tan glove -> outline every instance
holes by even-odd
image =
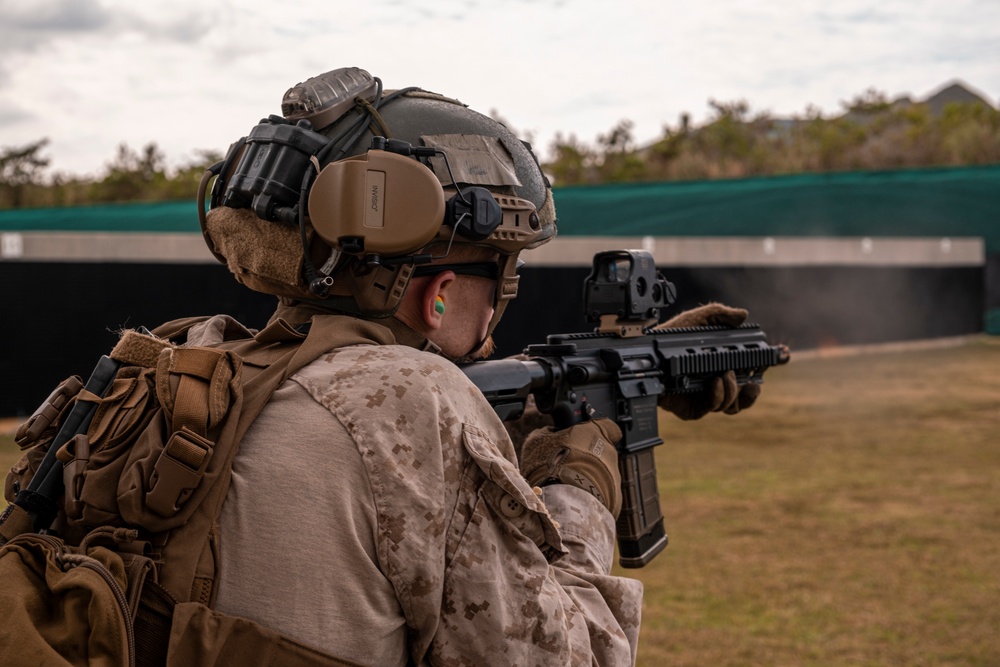
[[[752,406],[760,394],[760,385],[754,384],[738,385],[733,371],[729,371],[723,375],[715,379],[706,391],[690,394],[665,395],[659,399],[659,406],[673,413],[683,420],[692,420],[702,418],[710,412],[723,412],[727,414],[735,414]],[[748,311],[740,308],[734,308],[717,303],[710,303],[684,312],[659,325],[655,329],[681,328],[703,326],[722,326],[737,328],[748,318]]]
[[[550,427],[538,429],[525,440],[521,453],[520,465],[523,476],[533,486],[541,486],[553,482],[568,484],[584,490],[595,496],[617,518],[622,506],[621,482],[616,445],[622,434],[617,425],[609,419],[598,419],[577,424],[567,429],[555,431]]]

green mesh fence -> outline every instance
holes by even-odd
[[[984,329],[986,333],[993,335],[1000,335],[1000,308],[994,308],[987,311],[985,315]]]
[[[1000,252],[1000,166],[973,168],[916,170],[790,176],[721,181],[626,184],[556,189],[555,198],[561,234],[580,235],[727,236],[983,236],[989,252]]]
[[[561,235],[586,236],[982,236],[990,253],[1000,253],[1000,165],[985,167],[800,175],[733,180],[628,184],[556,188],[555,195]],[[199,230],[195,203],[185,202],[122,204],[50,209],[0,210],[0,231],[123,231],[195,232]]]

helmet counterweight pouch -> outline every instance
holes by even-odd
[[[316,233],[331,246],[342,247],[348,243],[360,245],[357,251],[391,257],[406,254],[422,248],[438,234],[445,216],[444,192],[433,171],[415,159],[383,150],[371,150],[366,153],[329,164],[320,172],[311,188],[308,205],[309,216]]]

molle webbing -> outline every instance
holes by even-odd
[[[157,393],[161,403],[171,414],[171,425],[174,432],[186,428],[203,437],[220,422],[230,408],[230,384],[239,372],[241,364],[238,359],[228,358],[225,352],[216,349],[194,347],[190,348],[174,348],[160,355],[157,366]]]

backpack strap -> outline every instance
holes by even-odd
[[[160,583],[180,601],[198,601],[211,606],[215,596],[218,538],[216,524],[230,484],[232,461],[245,434],[278,387],[291,375],[327,352],[359,340],[360,324],[355,318],[344,316],[315,317],[310,326],[293,327],[284,320],[276,319],[251,338],[227,340],[211,348],[187,348],[192,351],[209,349],[214,353],[225,353],[228,358],[242,361],[236,382],[242,395],[237,419],[231,424],[225,424],[223,433],[216,439],[211,468],[219,472],[208,489],[199,489],[200,498],[197,508],[183,525],[171,530],[167,543],[163,545],[162,558],[165,563]],[[193,376],[205,383],[210,364],[199,366],[192,361]],[[195,402],[205,403],[206,393],[202,387]],[[190,453],[199,454],[193,447]],[[193,474],[193,465],[187,471]],[[211,407],[211,390],[208,402]]]
[[[337,316],[317,317],[310,325],[294,327],[285,320],[275,319],[252,337],[241,336],[209,347],[178,348],[172,352],[200,352],[205,350],[240,360],[239,371],[234,379],[241,395],[238,416],[234,423],[225,425],[224,433],[218,437],[212,457],[223,456],[224,460],[212,461],[213,468],[220,465],[220,473],[211,483],[192,514],[183,524],[171,530],[157,557],[161,564],[158,580],[149,582],[144,586],[136,632],[145,639],[139,653],[139,663],[164,651],[175,608],[187,609],[192,602],[211,607],[215,598],[219,544],[217,521],[230,486],[232,461],[245,434],[280,385],[295,372],[331,350],[359,340],[357,322],[354,318]],[[206,355],[200,365],[193,356],[191,363],[182,366],[191,372],[192,382],[208,383],[215,375]],[[187,320],[167,328],[159,327],[156,332],[183,332],[203,320]],[[194,392],[202,403],[206,403],[206,394],[204,388]],[[169,399],[175,406],[180,404],[179,392],[186,391],[178,385],[175,399]],[[210,633],[210,627],[188,629],[195,636],[202,631]],[[204,407],[197,415],[206,416]]]
[[[181,318],[166,322],[153,329],[151,333],[156,337],[172,341],[183,337],[190,328],[212,318],[208,316],[196,316],[194,317]]]

